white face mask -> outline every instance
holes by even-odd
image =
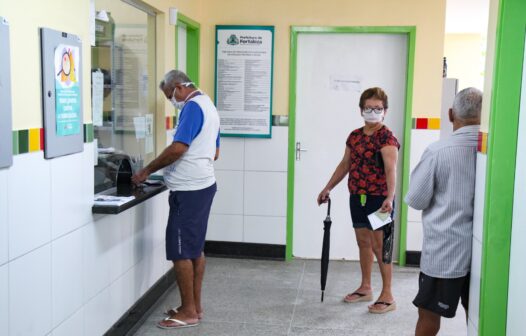
[[[177,109],[182,110],[190,94],[182,101],[177,101],[177,99],[175,97],[175,92],[176,88],[175,87],[172,93],[172,98],[171,96],[170,100],[173,106]],[[193,82],[184,82],[179,84],[187,87],[194,84]]]
[[[383,109],[364,109],[362,112],[363,117],[366,122],[375,123],[382,122],[384,118],[385,114],[385,109],[381,108]]]

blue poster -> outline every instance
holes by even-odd
[[[81,110],[80,101],[80,88],[79,84],[80,80],[78,76],[79,56],[79,47],[60,44],[55,50],[55,71],[56,123],[56,130],[57,136],[65,136],[79,134],[81,130],[81,125],[80,114]]]

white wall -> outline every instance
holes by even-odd
[[[221,138],[221,151],[219,160],[215,163],[218,190],[212,207],[206,240],[275,244],[285,245],[286,239],[286,216],[288,127],[272,127],[272,139],[240,138]]]
[[[93,199],[93,143],[84,144],[84,152],[51,160],[44,160],[42,151],[14,156],[13,166],[0,171],[0,335],[86,335],[103,335],[171,266],[165,259],[164,248],[164,229],[168,215],[167,191],[119,215],[91,215],[91,206]]]

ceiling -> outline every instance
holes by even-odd
[[[490,0],[446,0],[446,33],[479,33],[486,36],[487,31],[489,11],[489,6]]]

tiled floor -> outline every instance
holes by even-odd
[[[289,262],[208,258],[203,293],[204,318],[198,327],[175,330],[164,330],[156,327],[156,323],[163,318],[162,311],[168,307],[179,305],[179,294],[175,286],[160,301],[136,332],[136,336],[151,335],[230,335],[234,336],[281,335],[360,335],[364,336],[381,335],[414,335],[414,329],[418,312],[411,302],[417,290],[418,269],[395,267],[393,289],[398,308],[396,311],[383,315],[368,314],[367,307],[368,303],[347,304],[342,302],[343,296],[357,287],[360,279],[359,264],[355,262],[331,261],[324,303],[320,303],[319,261],[309,260],[296,260]],[[460,306],[455,319],[442,319],[442,327],[440,335],[466,335],[465,316],[463,310]],[[373,285],[378,296],[381,286],[381,278],[376,266],[373,275]]]

